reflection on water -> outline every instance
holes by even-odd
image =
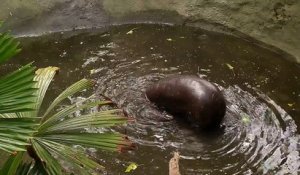
[[[42,67],[50,65],[62,67],[60,74],[56,79],[49,96],[53,96],[62,90],[66,86],[83,77],[95,79],[98,86],[94,92],[103,94],[113,100],[131,116],[136,118],[136,122],[116,129],[121,132],[127,133],[132,140],[137,143],[137,150],[123,154],[90,151],[91,154],[107,167],[108,174],[122,174],[129,162],[135,162],[140,165],[134,174],[168,174],[168,164],[172,151],[178,150],[181,154],[180,167],[183,174],[296,174],[300,171],[299,150],[299,131],[296,126],[300,126],[300,67],[286,60],[280,55],[257,45],[231,36],[190,28],[153,25],[124,25],[96,31],[73,33],[57,34],[35,38],[26,38],[22,39],[24,47],[21,57],[26,59],[18,58],[5,67],[3,72],[33,60],[38,67]],[[159,111],[145,99],[144,92],[149,85],[171,74],[196,74],[217,84],[222,90],[227,100],[227,112],[223,125],[223,130],[208,136],[190,127],[185,122],[174,120],[167,114]]]

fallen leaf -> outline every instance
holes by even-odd
[[[290,107],[292,107],[296,104],[294,103],[288,103],[289,108]]]
[[[125,172],[128,173],[136,169],[138,166],[137,164],[133,162],[134,163],[132,163],[126,168]]]
[[[179,162],[180,156],[178,152],[175,152],[173,158],[171,158],[171,160],[169,162],[169,175],[180,175],[179,164]]]
[[[234,68],[233,66],[228,63],[226,63],[227,67],[231,70],[235,69]]]
[[[91,71],[90,69],[90,74],[93,74],[97,72],[95,71],[97,70],[93,69]]]
[[[129,35],[127,34],[133,34],[133,31],[137,29],[138,28],[134,28],[132,29],[125,34]]]
[[[248,124],[252,121],[251,120],[249,115],[245,113],[242,113],[241,115],[242,119],[242,122],[246,124]]]
[[[133,30],[131,30],[126,33],[128,36],[128,34],[132,34],[133,32]]]

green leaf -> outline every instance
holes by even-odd
[[[29,145],[28,141],[32,136],[35,131],[36,124],[35,119],[36,118],[0,118],[0,149],[1,149],[7,152],[12,153],[16,151],[26,151],[25,146]]]
[[[24,66],[18,70],[11,73],[5,76],[0,78],[0,114],[9,113],[13,113],[33,110],[34,109],[34,105],[33,104],[35,100],[35,98],[34,93],[38,90],[34,88],[35,84],[33,80],[34,76],[34,69],[35,69],[31,64],[27,64],[29,65]]]
[[[49,119],[47,120],[40,125],[39,129],[39,133],[42,133],[45,129],[58,122],[59,121],[60,121],[66,117],[70,116],[70,115],[79,110],[90,108],[96,106],[100,107],[100,106],[112,104],[112,102],[110,101],[94,101],[96,102],[92,102],[78,106],[76,105],[78,104],[74,104],[70,106],[69,106],[58,112],[47,118]],[[122,111],[117,109],[113,110],[101,111],[104,113],[110,113],[115,114]],[[89,99],[85,99],[80,102],[81,103]]]
[[[58,156],[62,160],[69,162],[82,174],[88,174],[90,169],[99,169],[104,168],[86,156],[84,152],[75,149],[67,145],[80,145],[105,149],[108,150],[117,150],[130,145],[129,141],[123,136],[119,134],[118,135],[110,134],[82,133],[86,127],[101,126],[111,126],[120,123],[125,123],[128,119],[119,115],[120,110],[114,110],[102,111],[95,114],[90,114],[72,118],[69,116],[78,110],[89,108],[94,106],[111,104],[111,101],[98,101],[89,103],[79,106],[75,104],[68,107],[54,114],[49,115],[52,110],[61,102],[68,97],[93,85],[92,81],[84,79],[73,84],[59,95],[52,103],[46,111],[38,131],[31,140],[33,147],[37,154],[45,164],[46,169],[49,174],[60,174],[61,165],[54,163],[54,156]],[[49,68],[39,69],[35,79],[37,83],[36,87],[39,88],[36,110],[37,108],[36,115],[44,98],[47,89],[55,74],[58,68],[53,68]]]
[[[39,157],[45,164],[46,171],[51,175],[58,175],[62,174],[62,168],[60,164],[57,161],[44,146],[40,144],[38,139],[36,138],[35,138],[31,140],[31,143],[33,147],[36,152],[36,153]]]
[[[8,159],[6,161],[4,165],[1,169],[0,174],[3,175],[15,175],[19,166],[22,161],[24,153],[25,152],[19,152],[15,155],[10,155]]]
[[[43,118],[43,122],[46,119],[48,118],[46,117],[51,110],[62,101],[68,97],[87,88],[92,86],[94,83],[92,81],[85,79],[83,79],[75,83],[62,92],[52,103],[44,114],[42,118]]]
[[[35,138],[35,147],[39,146],[40,151],[36,151],[40,157],[43,157],[43,161],[45,161],[45,164],[52,167],[51,169],[58,168],[59,168],[58,165],[54,165],[50,157],[52,157],[49,155],[51,154],[47,155],[40,156],[40,153],[45,152],[52,153],[52,154],[57,156],[66,161],[72,165],[81,173],[78,174],[90,174],[89,171],[92,170],[103,169],[103,167],[88,157],[86,155],[84,151],[77,149],[55,142],[47,140],[40,138]],[[44,149],[43,151],[41,150]]]
[[[108,127],[113,126],[117,124],[123,124],[127,122],[128,120],[126,117],[120,116],[116,114],[112,114],[107,112],[108,111],[102,111],[93,114],[83,115],[79,117],[69,118],[62,121],[54,124],[45,129],[44,133],[59,133],[70,132],[76,130],[81,130],[88,127]]]
[[[0,33],[0,64],[6,61],[21,51],[19,47],[19,42],[15,41],[15,40],[10,34],[6,33]]]
[[[3,114],[0,114],[0,118],[18,118],[17,114],[15,113],[7,113]]]
[[[111,151],[117,151],[121,152],[123,148],[127,149],[125,148],[131,147],[132,143],[128,141],[128,140],[125,136],[120,134],[98,133],[82,133],[77,131],[77,132],[66,134],[54,134],[42,136],[39,137],[45,139],[43,140],[48,140],[63,144],[78,145],[106,150]]]
[[[59,69],[58,67],[48,67],[46,68],[42,68],[37,70],[36,73],[34,80],[37,81],[36,88],[38,88],[36,101],[35,106],[36,111],[32,112],[31,115],[36,117],[40,109],[40,107],[42,103],[47,90],[52,80]]]
[[[133,162],[134,163],[132,163],[126,168],[125,172],[128,173],[136,169],[137,169],[138,165],[137,164]]]
[[[43,165],[42,162],[37,161],[35,162],[31,162],[27,163],[27,162],[21,164],[18,169],[16,174],[19,175],[47,175],[47,171]]]

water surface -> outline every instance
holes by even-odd
[[[3,68],[3,72],[33,61],[37,67],[56,66],[61,68],[60,73],[55,80],[47,97],[48,101],[70,84],[82,78],[91,78],[97,81],[97,86],[93,92],[109,97],[136,119],[136,122],[116,129],[127,134],[131,140],[137,144],[137,150],[122,154],[90,151],[88,152],[106,166],[108,174],[122,174],[131,161],[140,165],[132,174],[168,174],[168,163],[173,151],[179,151],[181,156],[180,167],[182,174],[298,174],[300,169],[299,151],[300,143],[299,137],[300,115],[300,66],[287,60],[280,54],[262,47],[255,43],[237,38],[233,36],[186,27],[185,26],[147,25],[130,25],[114,26],[98,30],[61,33],[38,37],[21,39],[23,46],[23,53]],[[217,84],[222,90],[227,100],[227,111],[223,125],[224,130],[208,136],[198,131],[182,121],[172,120],[172,116],[157,110],[155,106],[149,103],[144,96],[145,88],[157,81],[172,74],[192,74],[197,75]]]

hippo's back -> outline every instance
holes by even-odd
[[[183,115],[191,121],[195,121],[201,126],[213,124],[220,124],[225,114],[226,107],[224,98],[221,92],[216,86],[209,82],[196,76],[182,75],[167,78],[160,81],[150,87],[146,91],[146,95],[149,100],[154,103],[159,107],[164,109],[168,112],[174,115]]]

